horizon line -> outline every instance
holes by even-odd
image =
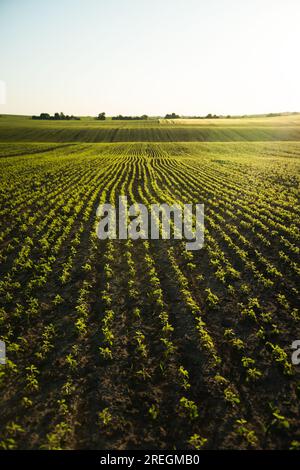
[[[262,113],[240,114],[221,114],[209,113],[205,115],[187,114],[178,114],[179,118],[199,118],[204,119],[211,115],[210,119],[219,118],[233,118],[256,117],[275,117],[287,115],[295,115],[300,114],[300,111],[283,111],[279,112],[268,112]],[[120,114],[122,113],[111,115],[105,113],[106,118],[111,118],[117,116],[140,117],[145,115],[148,118],[159,118],[164,119],[166,115],[172,113],[167,113],[164,115],[160,114],[154,114],[148,115],[144,113],[140,115],[136,114]],[[0,113],[0,117],[6,116],[27,117],[38,116],[39,114],[29,114],[9,113]],[[89,117],[93,118],[97,117],[97,114],[70,114],[59,111],[68,116],[87,118]],[[52,114],[45,111],[40,114],[44,113],[51,115]],[[167,119],[171,119],[173,118],[166,118]],[[173,119],[176,119],[175,116]],[[52,113],[53,115],[56,113]]]

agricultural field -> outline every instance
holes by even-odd
[[[300,141],[300,114],[286,116],[232,119],[177,119],[171,120],[150,118],[144,121],[116,121],[109,119],[101,121],[85,117],[78,121],[53,121],[33,120],[28,117],[12,116],[0,116],[0,142],[75,142],[105,143],[116,142],[201,142],[264,141]]]
[[[0,339],[7,344],[7,365],[0,365],[0,448],[10,449],[300,449],[300,367],[291,363],[291,343],[300,338],[299,287],[299,214],[300,120],[296,115],[282,118],[190,122],[168,122],[156,120],[136,123],[83,121],[66,123],[32,122],[28,119],[0,118],[1,223],[0,236]],[[205,207],[205,245],[200,251],[186,251],[184,240],[99,240],[96,235],[96,209],[101,202],[117,203],[119,195],[126,195],[131,203],[203,203]]]

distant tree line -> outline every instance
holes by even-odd
[[[42,113],[38,116],[32,116],[32,119],[37,120],[80,120],[80,117],[78,117],[71,115],[64,115],[64,113],[57,113],[57,112],[52,116],[48,113]]]
[[[205,116],[184,116],[185,119],[215,119],[224,118],[228,118],[228,119],[232,117],[231,115],[223,116],[218,115],[209,113]]]
[[[185,116],[185,118],[192,119],[215,119],[221,117],[217,115],[208,114],[205,116]],[[165,119],[176,119],[180,118],[180,115],[177,114],[173,112],[173,113],[165,115]]]
[[[165,115],[165,119],[175,119],[180,118],[180,116],[173,112],[174,113],[168,114]]]
[[[219,116],[215,114],[213,115],[210,113],[206,115],[205,118],[206,119],[218,119],[219,117]]]
[[[300,113],[296,112],[284,113],[273,113],[253,115],[242,115],[244,116],[236,115],[233,116],[229,115],[218,115],[209,113],[205,116],[194,115],[196,116],[188,115],[189,116],[183,115],[181,116],[173,112],[165,115],[164,119],[176,119],[180,118],[187,119],[213,119],[228,118],[226,119],[235,118],[260,117],[274,117],[286,115],[296,115]],[[72,115],[66,115],[62,112],[56,112],[53,116],[48,113],[42,113],[38,116],[34,115],[32,117],[33,120],[79,120],[82,118]],[[119,115],[110,117],[113,120],[146,120],[150,118],[145,114],[140,116],[127,116]],[[98,116],[93,119],[97,120],[101,120],[101,121],[106,119],[106,113],[101,111]],[[3,116],[0,115],[0,117],[5,117]],[[159,118],[159,116],[156,117]]]
[[[104,112],[100,112],[102,113],[99,113],[97,117],[94,119],[99,120],[105,120],[106,118],[106,113]]]
[[[148,119],[148,115],[136,116],[129,116],[117,115],[119,116],[114,116],[113,115],[112,120],[146,120]]]

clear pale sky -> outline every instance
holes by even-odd
[[[96,115],[103,110],[108,114],[138,114],[161,115],[171,112],[187,115],[220,114],[242,114],[289,111],[300,111],[300,0],[0,0],[0,80],[5,81],[7,93],[6,104],[0,104],[0,113],[33,114],[56,111],[80,115]]]

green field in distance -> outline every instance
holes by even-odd
[[[285,115],[276,117],[262,117],[219,119],[178,119],[174,120],[156,119],[150,119],[143,121],[116,121],[109,119],[101,122],[91,118],[83,118],[79,121],[47,121],[33,120],[29,117],[5,116],[0,117],[0,142],[114,142],[174,142],[197,141],[201,142],[212,141],[300,141],[300,115]]]

